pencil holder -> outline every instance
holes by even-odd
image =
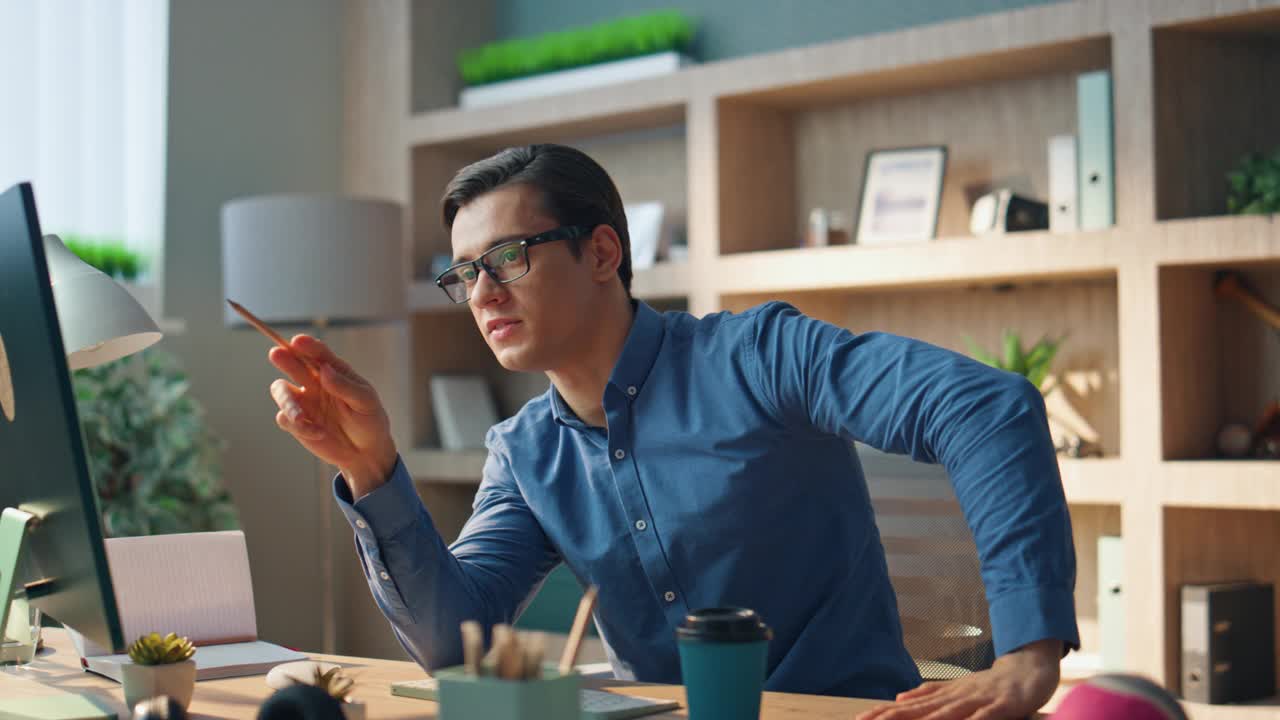
[[[575,672],[564,675],[550,668],[544,669],[542,679],[520,681],[470,675],[461,666],[439,670],[433,673],[438,683],[439,713],[440,720],[578,720],[580,716],[579,690],[581,677]]]

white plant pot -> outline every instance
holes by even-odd
[[[345,702],[340,705],[345,720],[366,720],[366,707],[364,702],[354,701],[356,702]]]
[[[123,687],[127,705],[131,709],[143,700],[162,695],[167,695],[185,709],[190,703],[194,688],[197,668],[194,660],[189,659],[183,662],[160,665],[141,665],[134,663],[126,663],[121,666]]]
[[[690,58],[674,51],[670,51],[569,69],[482,85],[462,90],[459,97],[459,107],[470,108],[497,105],[514,101],[624,82],[674,72],[693,62]]]

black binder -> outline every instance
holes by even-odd
[[[1274,589],[1270,583],[1234,582],[1230,583],[1183,585],[1181,589],[1181,650],[1182,662],[1181,685],[1183,697],[1188,701],[1215,704],[1240,702],[1270,697],[1275,694],[1275,626]]]

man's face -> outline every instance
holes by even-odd
[[[482,270],[471,290],[469,305],[482,336],[504,368],[515,371],[548,371],[563,365],[577,346],[576,337],[586,324],[584,311],[592,285],[588,262],[573,257],[567,239],[528,247],[529,274],[502,285]],[[475,259],[487,250],[508,241],[524,239],[559,227],[557,221],[543,212],[540,192],[532,186],[521,184],[502,187],[474,199],[457,212],[450,234],[455,262]]]

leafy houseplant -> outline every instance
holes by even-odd
[[[473,86],[626,58],[688,48],[696,27],[692,20],[678,11],[661,11],[559,32],[492,43],[462,51],[457,57],[458,68],[465,84]]]
[[[135,281],[143,268],[143,261],[138,253],[128,250],[121,241],[90,238],[73,234],[67,234],[60,236],[67,248],[91,266],[114,278],[126,281]]]
[[[1280,147],[1271,156],[1265,156],[1260,153],[1252,153],[1243,158],[1237,169],[1227,174],[1228,186],[1229,190],[1227,200],[1228,211],[1233,214],[1263,214],[1280,212]]]
[[[219,459],[222,444],[208,431],[202,406],[190,395],[188,379],[172,356],[154,348],[102,366],[76,371],[73,381],[90,466],[107,536],[127,536],[232,529],[238,527],[237,513],[226,490],[221,485]]]
[[[154,632],[140,637],[127,648],[132,663],[122,665],[122,683],[127,703],[131,707],[148,698],[163,695],[169,696],[184,709],[189,705],[194,688],[197,668],[192,658],[196,650],[188,638],[171,633],[164,636]]]
[[[1046,387],[1045,383],[1053,361],[1066,336],[1055,340],[1045,336],[1028,349],[1024,350],[1019,332],[1005,329],[1002,338],[1002,350],[1000,354],[988,352],[977,346],[971,338],[965,338],[974,357],[985,364],[1024,376],[1045,395],[1052,391],[1052,384]]]

